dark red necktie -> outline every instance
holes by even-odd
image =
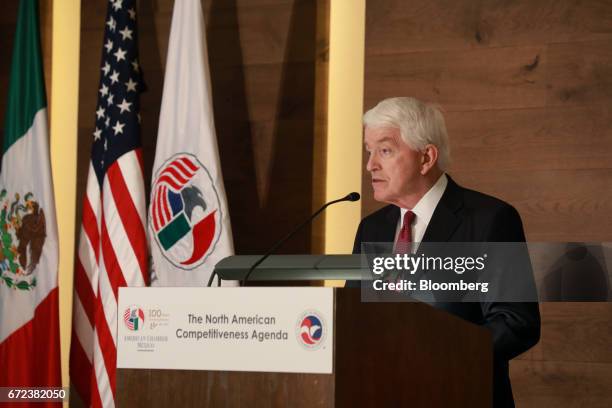
[[[402,228],[400,230],[396,244],[395,249],[395,253],[400,254],[411,254],[411,248],[412,240],[411,225],[415,218],[415,214],[411,211],[407,211],[404,216]]]

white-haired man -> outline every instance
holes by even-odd
[[[367,169],[370,173],[375,200],[390,204],[363,219],[358,227],[353,252],[360,253],[362,242],[393,242],[396,250],[407,242],[524,242],[525,238],[520,216],[512,206],[498,199],[459,186],[446,173],[451,158],[444,118],[438,107],[408,97],[384,99],[364,115],[365,148],[368,155]],[[536,344],[540,333],[540,318],[537,303],[463,303],[452,302],[433,305],[489,329],[492,333],[494,354],[493,383],[494,407],[514,406],[508,371],[508,361]]]

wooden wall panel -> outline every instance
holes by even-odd
[[[578,0],[540,0],[536,1],[524,0],[510,2],[502,0],[463,0],[447,1],[443,0],[421,1],[408,3],[404,0],[381,0],[378,5],[368,4],[366,19],[367,30],[366,53],[370,55],[397,54],[426,50],[464,49],[485,47],[501,47],[607,39],[612,32],[612,14],[609,0],[582,1]]]
[[[557,407],[570,408],[604,408],[609,407],[612,390],[612,364],[547,361],[521,361],[515,360],[511,365],[511,373],[513,392],[515,398],[516,406],[523,408]]]
[[[612,40],[612,34],[603,40],[593,41],[549,44],[547,48],[549,62],[547,86],[548,90],[547,105],[551,106],[562,105],[579,105],[608,104],[612,98],[612,48],[610,44]]]
[[[405,53],[376,56],[376,64],[365,62],[365,108],[369,109],[379,101],[391,95],[396,95],[399,90],[410,90],[413,95],[418,94],[423,100],[434,100],[443,106],[446,111],[538,107],[545,106],[547,94],[542,69],[536,69],[543,61],[543,47],[539,46],[506,48],[488,48],[460,50],[420,51]]]
[[[257,2],[246,2],[242,5],[234,8],[215,8],[214,20],[211,13],[207,21],[210,34],[223,38],[239,32],[240,36],[243,65],[269,64],[280,64],[288,61],[295,62],[312,62],[313,38],[311,29],[302,35],[297,35],[300,24],[308,25],[315,21],[317,9],[311,2],[284,2],[279,1],[266,4],[257,4]],[[216,57],[216,65],[235,65],[231,49],[220,47]],[[300,21],[292,20],[292,15],[300,15]],[[209,14],[214,5],[206,4]],[[209,0],[205,3],[214,3]],[[292,31],[294,35],[288,35]]]
[[[451,2],[418,0],[407,5],[403,0],[369,0],[366,11],[365,111],[387,96],[412,96],[440,104],[445,114],[451,145],[452,164],[449,172],[460,184],[502,198],[516,207],[522,216],[528,241],[612,241],[612,109],[612,0],[586,2],[570,0],[513,1],[461,0]],[[612,399],[612,363],[609,349],[612,312],[608,304],[548,303],[541,305],[543,322],[541,343],[511,363],[511,373],[517,406],[607,406]],[[367,214],[384,205],[373,200],[370,179],[364,164],[362,213]]]
[[[522,355],[520,359],[539,361],[548,361],[596,363],[612,364],[612,348],[609,343],[612,338],[612,303],[552,303],[547,302],[539,304],[542,318],[542,336],[540,342],[530,350]]]
[[[452,155],[456,158],[468,157],[478,151],[478,160],[453,160],[453,171],[459,173],[489,169],[517,171],[522,170],[532,171],[539,170],[605,169],[610,168],[611,161],[609,148],[612,137],[612,108],[608,105],[587,105],[585,106],[571,106],[549,107],[515,110],[497,110],[461,112],[446,112],[447,126],[450,135],[460,135],[461,141],[452,145]],[[584,138],[585,132],[591,135],[587,144]],[[524,159],[536,154],[537,158],[530,160]]]
[[[477,171],[469,171],[457,172],[456,180],[462,184],[498,197],[513,204],[520,211],[528,240],[533,241],[563,241],[567,242],[580,241],[610,241],[610,231],[612,231],[612,217],[603,215],[612,212],[612,191],[609,187],[612,180],[612,169],[534,170],[523,170],[509,171],[484,169]]]

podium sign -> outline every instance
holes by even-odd
[[[236,287],[218,288],[145,287],[141,288],[123,287],[119,289],[117,325],[117,368],[273,372],[332,374],[333,364],[333,288],[297,287],[259,288],[255,287],[241,288]]]

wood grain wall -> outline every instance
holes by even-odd
[[[612,241],[612,55],[612,1],[537,0],[505,1],[474,0],[438,1],[369,0],[366,11],[365,111],[387,96],[411,96],[440,104],[444,110],[450,138],[453,164],[449,173],[462,185],[505,199],[520,211],[529,241]],[[541,342],[535,348],[510,364],[517,407],[557,406],[561,407],[608,406],[612,400],[612,304],[549,303],[540,305],[543,321]],[[369,176],[363,168],[363,215],[368,214],[382,205],[373,201]]]
[[[328,2],[297,0],[202,0],[206,23],[215,119],[223,172],[236,250],[240,254],[262,253],[308,215],[323,198],[324,186],[320,179],[325,132],[325,119],[328,37]],[[141,64],[148,89],[141,97],[142,134],[147,188],[149,183],[154,157],[159,112],[173,4],[172,0],[144,0],[138,2],[139,46]],[[89,153],[92,136],[106,4],[104,0],[87,0],[83,2],[80,79],[78,207],[81,202],[86,182]],[[304,253],[321,251],[319,240],[310,238],[321,232],[320,222],[303,231],[281,249],[280,253]]]

